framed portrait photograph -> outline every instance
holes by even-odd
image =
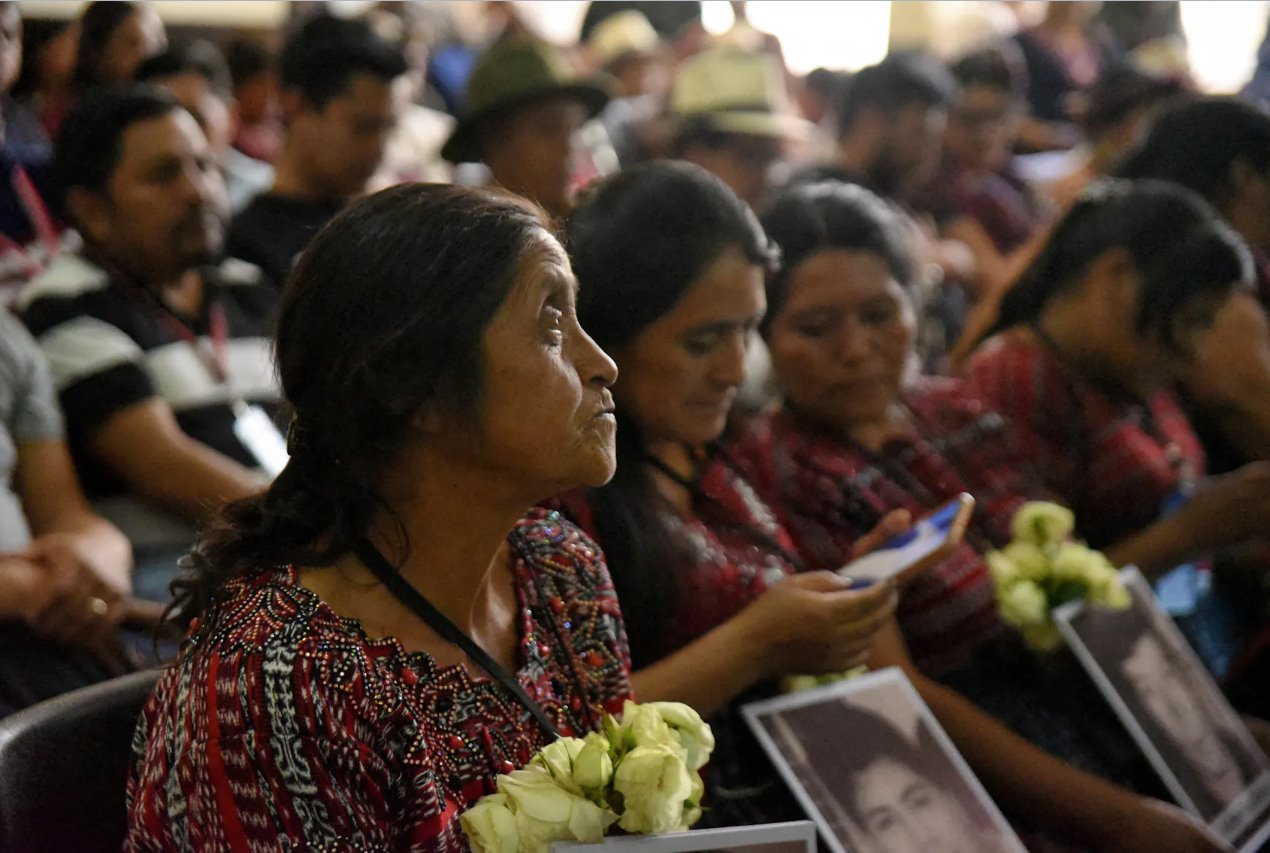
[[[552,853],[696,853],[700,851],[728,851],[732,853],[816,853],[816,828],[809,820],[792,822],[690,831],[654,836],[611,836],[595,844],[559,843],[552,845]]]
[[[1132,599],[1129,608],[1120,611],[1089,607],[1078,601],[1056,610],[1053,617],[1068,643],[1179,805],[1206,822],[1222,837],[1241,850],[1256,851],[1270,836],[1270,764],[1170,617],[1160,607],[1148,582],[1135,568],[1125,568],[1120,575]]]
[[[746,705],[742,709],[746,720],[789,786],[817,826],[826,849],[840,853],[1023,853],[1025,849],[906,677],[895,667],[840,682]]]

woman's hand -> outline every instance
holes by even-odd
[[[912,514],[908,511],[903,509],[889,511],[872,530],[856,542],[852,549],[851,559],[856,560],[875,550],[889,540],[907,531],[913,524]]]
[[[1109,828],[1096,845],[1096,849],[1108,853],[1122,853],[1126,851],[1152,851],[1156,853],[1233,853],[1233,848],[1214,834],[1197,819],[1175,806],[1150,798],[1139,798],[1131,811]]]
[[[819,674],[845,671],[863,664],[868,657],[874,637],[893,614],[897,596],[890,582],[852,591],[848,581],[831,572],[809,572],[790,577],[776,584],[738,615],[743,624],[744,635],[757,643],[760,673],[764,679],[797,674]]]
[[[1231,473],[1209,478],[1199,485],[1194,495],[1179,514],[1184,520],[1188,535],[1197,551],[1235,546],[1264,535],[1270,527],[1270,462],[1258,461],[1246,465]]]

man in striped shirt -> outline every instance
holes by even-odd
[[[193,117],[170,96],[147,86],[98,93],[82,101],[67,119],[57,143],[55,159],[71,217],[85,240],[81,252],[63,254],[21,293],[17,307],[47,357],[67,420],[69,440],[86,489],[100,512],[126,531],[139,553],[188,547],[194,529],[226,501],[243,497],[262,487],[260,452],[242,426],[245,412],[272,412],[278,398],[266,334],[277,291],[261,282],[259,270],[240,261],[220,260],[225,214],[224,189],[205,137]]]

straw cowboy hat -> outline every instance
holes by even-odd
[[[453,163],[480,161],[478,134],[479,127],[490,118],[505,114],[523,105],[551,97],[565,97],[582,104],[591,118],[607,104],[610,97],[608,89],[601,83],[578,78],[565,60],[550,44],[534,39],[515,36],[498,40],[478,62],[467,83],[465,112],[441,151],[442,158]]]
[[[732,47],[716,47],[700,53],[679,70],[672,88],[670,109],[672,118],[678,126],[705,124],[718,131],[746,135],[804,138],[811,134],[814,125],[791,112],[782,72],[774,58],[768,55],[748,52]]]
[[[635,55],[653,55],[660,47],[660,38],[646,16],[637,10],[628,10],[611,15],[595,27],[587,41],[597,67],[607,67],[620,59]]]

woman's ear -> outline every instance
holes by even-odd
[[[1116,317],[1136,317],[1140,297],[1141,279],[1134,258],[1126,248],[1118,247],[1102,253],[1091,264],[1085,278],[1087,288],[1091,289],[1098,302],[1105,310],[1114,311]]]

